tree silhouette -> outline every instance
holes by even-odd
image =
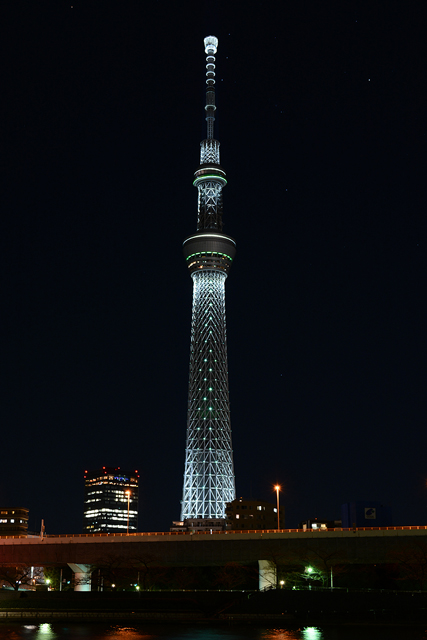
[[[217,569],[215,579],[215,584],[222,586],[225,589],[231,590],[236,588],[244,583],[246,578],[246,568],[235,562],[229,562],[224,566]]]
[[[396,565],[398,570],[397,580],[410,580],[420,589],[424,589],[427,585],[427,543],[421,540],[411,540],[406,543],[405,546],[399,545],[399,547],[391,551],[388,555],[389,561]]]
[[[42,577],[42,571],[38,568],[34,568],[30,565],[21,563],[13,565],[3,564],[0,565],[0,581],[9,585],[16,591],[20,588],[20,586],[33,584],[33,580]]]

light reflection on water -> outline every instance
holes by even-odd
[[[36,625],[23,625],[23,629],[27,632],[21,636],[19,634],[15,637],[19,638],[22,637],[31,638],[31,640],[53,640],[59,637],[57,633],[53,631],[51,623],[43,623]]]
[[[263,628],[250,626],[238,627],[232,626],[206,627],[192,627],[185,625],[153,625],[139,624],[135,626],[91,623],[52,624],[48,623],[22,625],[18,623],[6,624],[0,623],[0,640],[166,640],[361,640],[414,640],[427,640],[427,631],[421,628],[389,627],[354,626],[350,625],[322,628],[310,626],[292,629],[276,628]]]
[[[148,630],[137,626],[117,625],[82,624],[74,623],[68,625],[43,623],[39,624],[15,625],[0,626],[0,639],[5,638],[9,640],[79,640],[84,638],[92,640],[328,640],[317,627],[307,627],[295,630],[277,629],[259,629],[251,627],[239,628],[222,626],[217,628],[174,626],[156,626]]]
[[[323,636],[321,631],[316,627],[307,627],[303,630],[302,634],[302,638],[305,640],[321,640]]]
[[[322,640],[324,637],[320,629],[316,627],[306,627],[296,630],[274,629],[270,629],[263,631],[260,640]]]
[[[65,626],[48,623],[43,623],[36,625],[24,625],[20,627],[24,633],[19,633],[18,628],[10,634],[3,636],[2,631],[2,626],[0,626],[0,639],[6,637],[10,640],[17,640],[23,638],[30,640],[60,640],[64,638],[71,640],[82,638],[88,638],[95,640],[154,640],[161,637],[154,633],[148,633],[142,630],[132,626],[112,625],[102,625],[101,630],[98,625],[72,624]]]
[[[159,637],[165,640],[244,640],[251,638],[253,640],[323,640],[323,633],[316,627],[307,627],[296,630],[274,629],[262,630],[258,630],[248,626],[243,634],[241,630],[237,631],[229,627],[221,627],[217,629],[194,628],[189,631],[184,629],[180,631],[179,627],[170,635],[145,634],[139,630],[133,627],[125,627],[117,626],[108,631],[108,640],[154,640]]]
[[[111,628],[106,636],[107,640],[112,640],[117,638],[117,640],[151,640],[159,637],[151,633],[147,633],[134,627],[124,626],[120,626],[118,625]]]

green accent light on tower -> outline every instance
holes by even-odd
[[[234,260],[231,257],[226,254],[218,252],[200,252],[189,255],[186,259],[187,261],[191,258],[198,256],[204,255],[205,256],[222,256],[230,260],[230,261]]]

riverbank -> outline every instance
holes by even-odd
[[[225,592],[165,591],[130,593],[86,592],[1,592],[0,597],[0,622],[24,621],[28,622],[77,621],[136,621],[195,624],[307,624],[311,625],[340,624],[424,624],[427,620],[427,592],[315,591],[300,591],[274,590],[266,592],[229,591]]]

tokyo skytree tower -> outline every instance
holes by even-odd
[[[194,185],[198,190],[197,231],[186,239],[183,244],[184,255],[193,281],[193,295],[186,450],[181,520],[196,518],[225,518],[225,503],[235,499],[235,487],[231,435],[226,335],[225,296],[225,282],[236,252],[236,244],[232,238],[222,232],[222,190],[226,183],[226,175],[220,164],[220,143],[214,138],[215,104],[215,56],[218,44],[217,37],[210,36],[204,39],[206,58],[206,107],[207,135],[200,145],[200,165],[195,174]]]

